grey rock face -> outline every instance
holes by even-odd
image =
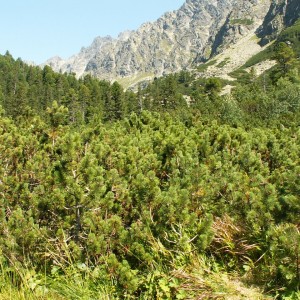
[[[281,29],[287,22],[286,9],[281,8],[282,1],[284,8],[290,5],[290,11],[297,9],[300,12],[298,0],[187,0],[179,10],[167,13],[153,23],[145,23],[138,30],[121,33],[116,40],[110,37],[96,38],[91,46],[82,49],[79,53],[64,61],[58,57],[48,60],[46,63],[58,71],[75,72],[78,77],[88,73],[102,79],[117,80],[134,77],[138,80],[147,76],[152,77],[189,68],[195,63],[205,61],[224,50],[250,32],[257,30],[262,38],[266,38],[268,32],[274,32]],[[268,26],[269,20],[274,20],[270,30]],[[278,15],[283,16],[276,21]]]
[[[300,0],[272,0],[269,10],[267,14],[264,19],[262,26],[258,30],[258,35],[261,39],[260,45],[264,45],[273,40],[277,37],[281,30],[286,26],[291,26],[296,20],[300,18]]]

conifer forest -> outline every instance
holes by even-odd
[[[271,51],[278,64],[262,76],[241,71],[238,75],[230,94],[222,95],[222,88],[229,83],[219,78],[202,78],[187,70],[157,78],[146,85],[140,85],[134,90],[126,90],[117,82],[100,81],[88,75],[77,80],[74,74],[55,73],[49,66],[42,68],[27,65],[20,59],[15,60],[7,51],[0,59],[0,299],[299,299],[300,266],[300,68],[297,53],[283,43],[278,43]]]

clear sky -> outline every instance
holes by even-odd
[[[165,12],[177,9],[186,1],[183,0],[0,0],[0,54],[4,54],[7,50],[16,58],[20,57],[24,60],[37,63],[41,63],[51,57],[58,55],[65,58],[79,52],[82,46],[86,47],[90,45],[95,37],[110,35],[115,37],[121,32],[128,29],[132,30],[136,29],[143,23],[156,20]]]

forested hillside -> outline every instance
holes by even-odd
[[[237,84],[230,95],[220,96],[220,90],[227,83],[217,78],[204,79],[185,71],[155,80],[145,88],[140,87],[137,92],[124,91],[119,84],[96,80],[89,76],[77,80],[74,75],[54,73],[48,66],[42,70],[13,59],[8,53],[0,58],[0,101],[1,105],[0,140],[0,299],[265,299],[277,297],[284,299],[299,299],[300,267],[299,263],[300,247],[299,217],[300,207],[300,82],[298,60],[294,51],[284,42],[277,44],[274,57],[279,62],[269,73],[259,77],[251,72]]]

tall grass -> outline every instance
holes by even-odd
[[[264,294],[258,288],[247,287],[245,283],[249,281],[250,277],[246,271],[243,278],[234,273],[228,273],[226,264],[220,265],[216,260],[205,253],[201,254],[194,249],[191,241],[187,241],[184,249],[170,250],[163,245],[170,238],[166,235],[160,239],[155,238],[149,229],[149,242],[155,258],[152,262],[147,271],[140,271],[138,275],[139,280],[137,290],[133,292],[119,286],[116,278],[108,278],[99,274],[104,270],[99,266],[91,265],[76,262],[68,245],[61,246],[64,250],[59,260],[56,253],[49,251],[44,253],[47,256],[51,255],[56,262],[49,272],[37,272],[34,266],[6,258],[0,259],[0,300],[96,300],[139,299],[143,300],[162,299],[226,299],[230,300],[241,299],[275,299]],[[255,249],[256,245],[248,244],[246,240],[240,239],[241,231],[227,215],[222,219],[215,219],[213,226],[215,234],[212,246],[233,258],[236,256],[236,251],[244,253],[243,259],[249,263],[246,252]],[[300,299],[300,293],[295,292],[281,299],[289,300]],[[173,229],[178,238],[177,244],[182,237],[180,226]]]
[[[53,267],[50,274],[35,271],[34,266],[23,265],[13,262],[9,264],[1,263],[0,270],[0,300],[7,300],[78,300],[102,299],[100,300],[133,299],[149,300],[157,299],[271,299],[264,295],[257,289],[245,287],[241,280],[233,274],[229,274],[213,259],[205,255],[197,254],[191,246],[190,251],[176,251],[168,250],[163,244],[163,240],[156,239],[150,235],[149,240],[156,258],[147,272],[139,274],[139,280],[137,292],[132,293],[120,288],[114,280],[99,280],[99,266],[90,266],[76,263],[72,258],[72,253],[66,253],[68,260],[64,266],[59,264]]]

